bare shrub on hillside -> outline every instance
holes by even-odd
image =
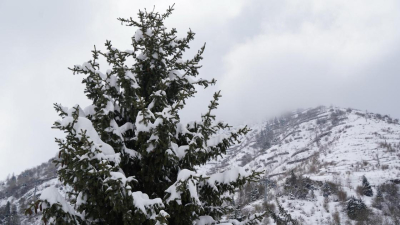
[[[318,171],[318,169],[316,165],[310,165],[308,171],[308,173],[317,173]]]
[[[342,190],[338,190],[337,192],[338,200],[341,202],[345,202],[347,199],[347,192],[346,192]]]
[[[383,170],[387,170],[389,167],[389,165],[382,165],[381,168]]]
[[[356,187],[356,192],[359,197],[362,196],[363,196],[363,187],[359,185]]]
[[[381,148],[383,148],[388,152],[395,152],[396,150],[392,145],[391,143],[387,143],[386,141],[384,142],[377,143],[379,144],[377,145]]]
[[[341,224],[340,221],[340,216],[338,211],[335,211],[332,215],[333,220],[333,224],[335,225],[339,225]]]

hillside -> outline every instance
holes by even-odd
[[[268,205],[263,204],[265,189],[263,182],[249,184],[242,190],[237,190],[235,198],[236,215],[229,215],[238,217],[262,211],[267,207],[277,210],[276,198],[292,217],[303,224],[339,224],[355,224],[357,220],[368,218],[370,224],[399,224],[400,207],[398,203],[400,199],[399,191],[400,175],[400,126],[398,121],[387,116],[350,109],[331,107],[318,107],[305,110],[298,110],[250,127],[253,130],[241,139],[241,143],[230,148],[226,155],[215,160],[198,169],[206,174],[218,173],[235,166],[242,166],[249,170],[265,171],[265,178],[269,179],[271,185],[268,188]],[[67,191],[55,177],[56,170],[51,161],[0,182],[0,225],[11,217],[23,224],[40,224],[38,216],[24,216],[23,210],[35,197],[35,188],[37,197],[46,186],[55,185],[64,196]],[[351,195],[365,203],[366,210],[355,211],[362,217],[350,219],[346,209]],[[362,188],[362,179],[364,175],[371,187],[373,196],[366,196]],[[264,223],[273,222],[267,218]],[[8,201],[10,209],[6,210]]]
[[[268,200],[275,204],[274,197],[279,195],[279,200],[294,218],[305,224],[338,224],[334,222],[340,220],[341,224],[349,220],[346,211],[347,201],[351,196],[360,197],[365,203],[370,212],[370,220],[378,220],[373,224],[399,224],[400,209],[399,204],[398,186],[400,175],[400,126],[397,121],[386,116],[349,109],[320,107],[306,110],[299,110],[261,124],[251,126],[252,130],[246,137],[242,139],[242,143],[231,148],[226,156],[210,163],[203,168],[208,174],[221,172],[233,166],[242,166],[250,170],[265,170],[265,176],[276,182],[275,188],[270,188]],[[241,205],[243,211],[262,211],[262,200],[251,202],[251,190],[256,189],[261,199],[264,191],[263,185],[253,184],[238,193],[236,203]],[[360,194],[357,187],[362,185],[362,176],[366,177],[372,187],[374,197],[368,197]],[[376,207],[375,198],[379,186],[385,200],[388,204]],[[323,196],[326,185],[330,189],[328,197]]]

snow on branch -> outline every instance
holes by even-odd
[[[66,213],[68,213],[72,215],[76,215],[75,211],[73,209],[67,202],[64,198],[58,191],[54,186],[50,186],[42,191],[40,198],[40,200],[47,201],[51,205],[55,204],[59,204],[60,205],[62,210]]]
[[[76,137],[82,139],[84,135],[89,141],[93,143],[92,152],[95,152],[95,148],[101,151],[101,153],[97,153],[95,157],[99,159],[104,158],[114,162],[120,162],[120,157],[119,153],[115,153],[114,149],[108,144],[102,141],[99,136],[97,132],[94,128],[91,121],[89,119],[82,117],[74,118],[68,116],[59,122],[60,127],[67,127],[72,126],[72,128],[76,133]]]
[[[141,211],[147,218],[151,219],[155,219],[155,213],[154,209],[155,207],[160,208],[164,208],[164,204],[160,198],[150,199],[148,195],[139,191],[131,193],[131,194],[133,198],[133,202],[135,207]]]
[[[198,176],[195,171],[191,171],[187,169],[183,169],[178,173],[178,177],[176,182],[168,188],[165,192],[169,193],[169,197],[168,197],[166,202],[168,203],[171,201],[175,201],[179,204],[182,204],[182,194],[185,192],[189,192],[189,194],[191,202],[197,205],[201,205],[201,204],[197,190],[197,185],[200,180],[205,179],[201,176]]]

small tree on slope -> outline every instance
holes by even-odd
[[[362,176],[362,187],[363,195],[371,197],[373,196],[373,191],[366,177],[364,176]]]
[[[353,220],[359,220],[357,221],[366,220],[368,216],[368,212],[367,208],[365,204],[361,199],[357,199],[353,197],[352,197],[347,201],[347,205],[346,210],[349,218]]]
[[[250,192],[251,196],[250,197],[252,202],[256,201],[259,197],[259,192],[258,187],[257,185],[253,185],[252,187],[251,194]]]
[[[285,210],[279,202],[277,198],[275,199],[278,207],[278,214],[273,211],[270,209],[268,209],[269,212],[271,217],[276,223],[278,225],[298,225],[298,222],[292,218],[290,214]]]
[[[84,74],[85,94],[93,103],[84,109],[78,106],[69,109],[59,104],[54,105],[62,120],[55,122],[54,127],[66,133],[66,139],[55,139],[59,146],[58,175],[61,182],[72,187],[73,191],[67,194],[73,199],[70,206],[53,186],[45,189],[40,198],[27,212],[42,210],[44,223],[70,224],[192,224],[197,221],[211,223],[229,210],[229,204],[224,204],[232,200],[225,193],[230,192],[250,181],[256,181],[261,173],[247,172],[241,168],[233,168],[229,171],[208,176],[196,172],[196,166],[204,165],[207,161],[225,153],[228,147],[237,142],[239,137],[249,131],[246,127],[235,131],[229,131],[230,126],[222,122],[215,122],[215,116],[212,112],[218,106],[219,92],[215,93],[207,111],[201,116],[201,121],[185,124],[180,123],[178,112],[183,108],[187,99],[194,96],[196,85],[207,87],[215,83],[215,80],[196,79],[205,45],[200,49],[193,59],[182,60],[182,53],[189,48],[189,42],[194,39],[194,34],[190,29],[185,38],[177,38],[175,29],[167,30],[164,26],[164,21],[173,11],[171,6],[165,14],[138,11],[139,22],[129,19],[118,19],[125,25],[138,28],[132,40],[132,50],[123,51],[113,47],[109,40],[105,45],[108,51],[92,50],[93,59],[80,65],[75,65],[71,70],[76,74]],[[104,72],[100,71],[99,57],[104,57],[112,68]],[[128,64],[127,59],[133,60],[133,65]]]

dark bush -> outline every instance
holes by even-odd
[[[353,220],[362,221],[367,220],[368,218],[368,210],[365,204],[360,198],[358,199],[354,198],[356,197],[352,197],[347,201],[347,205],[346,210],[349,218]]]

